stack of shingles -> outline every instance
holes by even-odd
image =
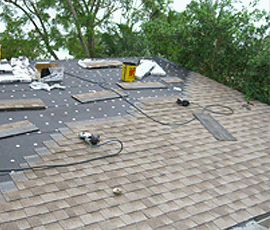
[[[27,109],[45,109],[46,106],[45,105],[42,100],[37,98],[37,99],[27,99],[9,100],[0,100],[0,111],[3,110],[10,110]]]
[[[1,125],[0,128],[0,139],[3,138],[9,137],[31,132],[38,131],[39,129],[33,124],[27,120],[23,120],[23,121],[14,122],[6,124]],[[0,111],[13,110],[17,110],[36,109],[45,109],[45,105],[42,100],[38,99],[26,99],[28,100],[22,99],[18,99],[20,100],[1,100],[0,103]]]

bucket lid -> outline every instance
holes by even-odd
[[[128,62],[123,62],[123,64],[131,66],[137,66],[137,64],[136,63]]]

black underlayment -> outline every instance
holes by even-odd
[[[86,103],[82,103],[71,96],[74,95],[93,93],[104,91],[100,86],[89,81],[97,82],[103,80],[105,86],[123,92],[130,102],[135,103],[144,98],[176,95],[174,97],[185,96],[186,89],[185,88],[188,78],[189,71],[186,69],[170,61],[160,57],[154,57],[152,58],[144,58],[154,60],[162,67],[167,74],[166,76],[149,75],[140,81],[136,80],[134,82],[152,82],[165,85],[167,87],[159,88],[149,88],[126,90],[119,87],[116,82],[122,82],[121,79],[122,66],[93,69],[84,69],[78,65],[78,60],[64,60],[58,61],[58,66],[64,68],[65,73],[63,81],[60,84],[67,87],[65,90],[61,89],[52,89],[51,91],[41,90],[34,90],[29,87],[29,83],[0,84],[0,100],[18,99],[28,99],[32,98],[40,99],[47,107],[42,110],[22,110],[0,111],[0,125],[27,120],[37,127],[38,131],[26,133],[10,137],[4,139],[0,139],[0,168],[19,168],[21,164],[26,163],[25,157],[37,154],[35,150],[44,147],[43,141],[52,140],[50,135],[58,132],[65,127],[65,123],[70,122],[124,116],[128,115],[129,105],[121,97],[111,98],[107,98]],[[138,63],[141,58],[128,58],[106,59],[107,60],[117,60],[123,62],[133,62]],[[9,175],[5,174],[0,174],[0,182],[7,181],[11,179]],[[162,78],[177,78],[182,80],[174,82],[165,82]],[[66,73],[81,77],[77,78]],[[85,82],[82,78],[89,80]],[[174,86],[178,89],[174,91]]]

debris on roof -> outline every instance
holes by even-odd
[[[92,69],[95,68],[102,68],[113,67],[117,67],[122,65],[122,62],[115,60],[96,60],[88,59],[78,60],[78,65],[84,68]]]
[[[11,58],[10,64],[8,63],[0,63],[0,83],[5,83],[28,82],[35,81],[48,82],[55,82],[63,80],[64,72],[63,68],[57,67],[59,63],[43,62],[37,62],[35,66],[31,65],[27,57],[22,57],[18,58]]]
[[[8,63],[0,63],[0,83],[5,83],[26,82],[31,82],[32,80],[36,80],[39,78],[39,74],[37,70],[33,67],[31,66],[27,57],[21,57],[19,58],[11,58],[10,64]]]
[[[6,64],[0,64],[0,73],[10,73],[11,74],[13,69],[12,68],[10,64],[4,63]]]
[[[29,85],[32,89],[37,90],[43,89],[48,91],[52,91],[51,90],[56,88],[58,89],[62,89],[62,90],[66,89],[66,86],[60,85],[59,83],[51,85],[50,85],[47,83],[36,81],[33,82]]]
[[[40,80],[42,82],[58,82],[63,81],[64,75],[64,71],[63,67],[49,67],[51,68],[46,68],[42,69]],[[43,73],[46,71],[46,74]]]
[[[167,75],[166,74],[166,73],[155,61],[146,59],[141,59],[138,66],[137,66],[136,70],[135,77],[140,80],[149,72],[149,74],[163,76]]]

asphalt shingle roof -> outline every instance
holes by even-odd
[[[225,229],[270,211],[270,191],[269,124],[270,110],[268,105],[254,100],[250,111],[245,108],[242,94],[199,74],[191,72],[187,82],[187,98],[193,102],[188,108],[176,104],[176,96],[169,96],[141,99],[140,107],[148,114],[161,121],[173,123],[186,121],[192,118],[194,113],[203,111],[196,103],[205,106],[212,104],[226,105],[234,110],[234,114],[229,116],[215,114],[211,115],[235,137],[238,141],[218,141],[196,119],[186,125],[176,126],[159,125],[134,110],[130,115],[99,119],[92,119],[66,122],[65,127],[59,126],[59,132],[50,133],[50,139],[43,142],[44,146],[36,148],[36,154],[26,157],[27,165],[32,166],[69,163],[109,154],[113,154],[119,150],[119,143],[112,143],[96,148],[92,148],[78,138],[78,133],[84,131],[99,134],[102,142],[117,138],[123,142],[124,148],[120,155],[71,166],[11,173],[12,181],[3,182],[0,208],[0,229],[117,229]],[[112,190],[116,187],[122,188],[122,195],[114,195]],[[225,109],[213,108],[222,111]]]

